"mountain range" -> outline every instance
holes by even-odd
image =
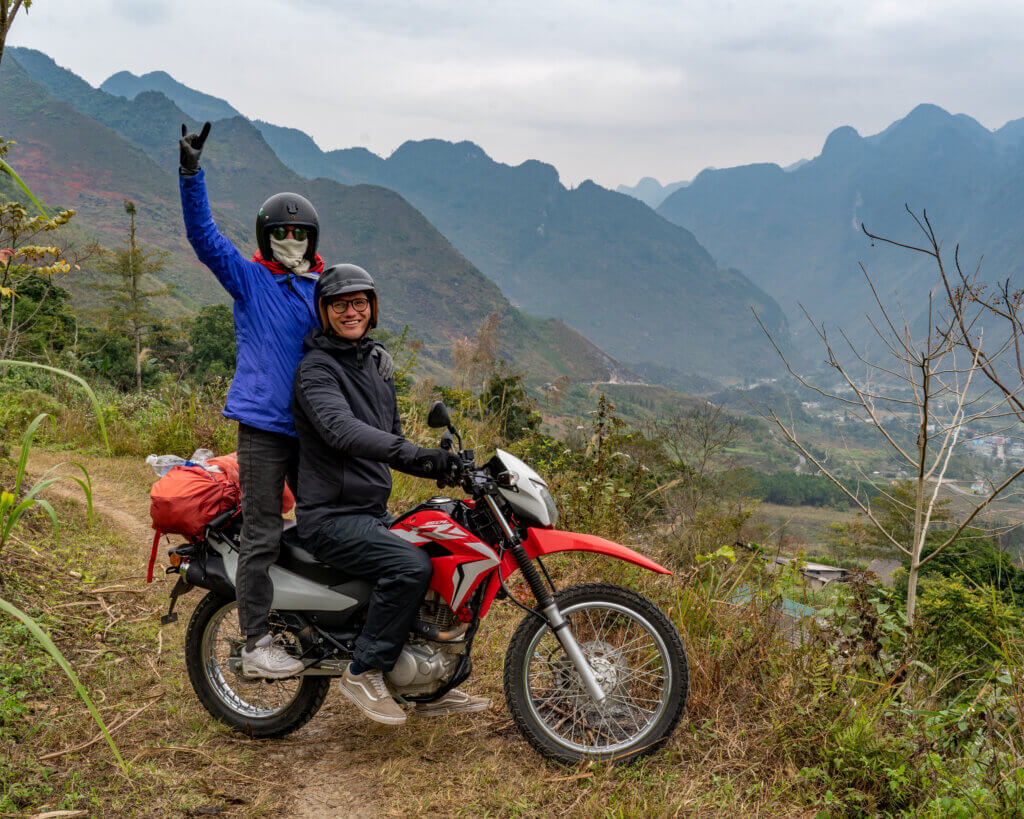
[[[691,181],[680,181],[662,185],[656,178],[648,176],[643,178],[634,186],[621,184],[616,187],[616,191],[633,197],[643,202],[655,210],[675,191],[690,185]],[[802,159],[783,168],[784,171],[791,171],[801,167],[810,160]],[[715,170],[713,167],[706,170]]]
[[[209,121],[240,116],[240,112],[221,99],[192,89],[180,83],[164,71],[153,71],[139,77],[125,70],[111,76],[100,85],[100,90],[114,96],[118,96],[132,100],[141,93],[148,91],[159,91],[178,105],[184,111],[198,121]],[[22,58],[34,59],[24,51]],[[37,51],[35,59],[41,56]]]
[[[779,299],[798,333],[808,328],[799,318],[798,301],[817,320],[845,326],[856,343],[866,343],[873,334],[863,317],[874,301],[858,263],[862,263],[890,305],[897,290],[912,322],[921,318],[937,274],[935,263],[920,255],[872,242],[861,232],[861,222],[874,233],[919,246],[923,238],[904,206],[927,214],[951,259],[956,243],[971,270],[983,254],[982,275],[988,279],[1020,279],[1024,236],[1019,227],[1024,206],[1024,120],[1014,120],[994,132],[964,114],[954,115],[934,105],[922,104],[879,133],[864,138],[851,126],[838,127],[828,136],[819,156],[787,172],[775,164],[756,164],[701,172],[688,186],[671,194],[657,210],[663,217],[690,228],[722,263],[741,267],[753,281]]]
[[[631,196],[643,202],[650,207],[656,209],[666,198],[677,190],[689,185],[689,181],[682,181],[663,185],[655,178],[649,176],[642,178],[635,186],[617,185],[616,192]]]
[[[734,269],[721,269],[688,230],[667,222],[641,203],[588,182],[570,190],[561,185],[554,167],[532,160],[514,168],[492,161],[477,145],[430,140],[406,143],[385,160],[364,149],[324,152],[302,131],[243,120],[227,102],[183,86],[161,71],[138,77],[120,71],[96,90],[40,52],[14,48],[7,50],[48,93],[121,134],[172,174],[176,157],[167,135],[172,118],[185,112],[189,123],[220,114],[230,118],[215,122],[214,141],[228,132],[238,152],[211,155],[232,172],[230,185],[211,174],[211,188],[227,215],[242,218],[232,200],[271,189],[269,178],[283,179],[282,169],[312,180],[290,185],[318,192],[328,180],[359,188],[369,184],[393,190],[422,213],[469,262],[488,277],[520,308],[543,318],[563,319],[614,357],[666,381],[684,381],[686,373],[733,379],[778,368],[748,310],[755,306],[786,345],[789,337],[784,316],[776,302]]]
[[[383,304],[382,323],[394,331],[406,324],[424,345],[421,355],[429,372],[442,372],[450,364],[453,341],[471,334],[493,312],[502,315],[501,352],[539,381],[563,374],[579,380],[605,380],[623,371],[614,360],[562,321],[533,318],[514,308],[496,286],[468,262],[417,210],[392,190],[369,185],[345,186],[328,179],[306,180],[284,166],[247,119],[237,117],[218,121],[203,156],[217,226],[244,252],[253,245],[252,227],[259,205],[271,191],[294,190],[318,203],[322,229],[321,253],[327,258],[353,260],[376,273]],[[161,92],[144,92],[130,100],[97,90],[37,52],[7,48],[0,71],[0,117],[5,138],[18,141],[9,158],[36,193],[53,205],[77,209],[76,229],[112,248],[124,240],[127,228],[123,199],[136,202],[140,239],[171,253],[164,279],[176,285],[182,310],[226,299],[226,294],[195,258],[184,237],[178,193],[176,142],[181,123],[198,124]],[[70,279],[72,292],[87,299],[88,268]],[[20,61],[30,64],[34,77],[46,73],[46,84],[36,83]]]
[[[689,230],[668,223],[641,202],[586,181],[571,190],[562,185],[553,166],[534,160],[514,167],[492,160],[477,144],[430,140],[406,142],[385,159],[362,148],[323,152],[305,133],[257,122],[263,137],[285,163],[306,176],[326,176],[349,184],[368,183],[390,187],[412,203],[517,305],[532,313],[564,319],[618,359],[643,372],[659,367],[714,377],[747,376],[778,368],[778,362],[749,313],[755,306],[778,335],[788,337],[783,315],[775,301],[737,270],[720,268]]]
[[[687,373],[727,380],[778,370],[749,314],[753,306],[789,352],[803,346],[801,334],[792,342],[787,323],[804,333],[800,304],[817,320],[842,325],[859,346],[872,334],[864,316],[874,301],[859,266],[862,262],[885,298],[898,291],[911,320],[920,315],[935,277],[934,264],[924,257],[869,241],[859,229],[862,222],[875,232],[914,244],[921,239],[904,206],[927,213],[947,251],[958,244],[969,267],[981,257],[986,278],[1020,280],[1024,237],[1017,225],[1024,202],[1024,118],[991,131],[970,117],[923,104],[877,134],[865,137],[847,125],[832,131],[818,156],[785,167],[768,163],[702,171],[692,182],[663,186],[651,177],[615,193],[589,182],[567,189],[552,166],[533,160],[514,167],[494,161],[478,145],[430,140],[407,142],[386,158],[362,148],[325,151],[300,130],[244,119],[228,102],[184,86],[162,71],[136,76],[120,71],[96,89],[39,52],[12,48],[8,52],[31,75],[5,87],[0,106],[6,136],[20,136],[26,163],[52,201],[89,203],[88,227],[111,234],[121,230],[120,193],[148,198],[154,239],[175,253],[168,277],[188,284],[178,292],[183,310],[223,296],[193,261],[181,234],[173,183],[176,162],[173,141],[179,122],[216,121],[209,159],[212,197],[225,232],[240,244],[250,243],[251,212],[265,192],[287,185],[331,208],[336,241],[324,250],[394,271],[396,313],[438,350],[492,307],[512,315],[518,355],[536,359],[537,328],[557,326],[512,310],[512,304],[541,317],[562,319],[617,359],[664,383],[681,383]],[[455,285],[462,300],[469,280],[477,294],[456,316],[443,313],[441,301],[411,289]],[[572,335],[589,361],[611,360],[579,335]],[[59,100],[89,121],[71,123]],[[637,199],[654,200],[667,193],[656,214]],[[413,257],[425,270],[403,275]],[[109,128],[123,141],[116,144],[100,135]],[[560,352],[547,350],[541,358],[558,359]],[[574,331],[560,324],[563,341]]]

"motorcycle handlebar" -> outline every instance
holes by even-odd
[[[440,447],[445,450],[452,451],[457,440],[459,448],[456,452],[458,463],[454,464],[449,474],[438,477],[436,481],[438,488],[461,486],[466,493],[472,496],[485,493],[493,482],[489,474],[475,464],[475,453],[473,449],[462,449],[462,438],[450,423],[441,436]]]
[[[461,486],[465,481],[466,477],[469,472],[476,469],[474,462],[472,450],[463,450],[457,453],[458,459],[458,463],[453,463],[449,473],[438,478],[437,485],[439,488]]]
[[[463,462],[460,478],[454,485],[461,485],[462,489],[470,496],[476,497],[494,492],[496,488],[492,475],[483,467],[477,467],[471,459]]]

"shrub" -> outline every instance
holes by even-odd
[[[538,429],[541,419],[535,404],[526,392],[523,375],[494,373],[488,379],[479,398],[485,415],[495,420],[499,434],[504,440],[512,442]]]
[[[21,435],[23,431],[34,418],[40,414],[46,414],[56,417],[62,416],[65,408],[58,400],[36,389],[25,389],[4,394],[0,398],[0,436],[5,440],[12,440]]]
[[[998,650],[993,643],[998,643],[1001,634],[1018,634],[1024,622],[1019,609],[1002,601],[1000,595],[991,588],[974,586],[955,578],[941,575],[929,575],[921,578],[918,603],[920,616],[925,628],[922,648],[925,659],[941,669],[954,669],[958,670],[990,664],[997,659]]]
[[[928,574],[940,574],[947,577],[960,578],[972,585],[987,587],[991,586],[999,590],[1004,602],[1013,602],[1016,598],[1024,602],[1024,571],[1014,565],[1009,555],[999,550],[995,540],[978,529],[965,529],[961,536],[927,563],[923,571]],[[928,557],[935,548],[930,544],[925,546],[921,557]]]

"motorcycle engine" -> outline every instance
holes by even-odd
[[[441,631],[448,631],[459,624],[458,618],[442,597],[435,591],[429,590],[426,594],[420,608],[418,619],[426,624],[435,626]]]
[[[420,637],[412,637],[404,647],[393,669],[385,674],[395,693],[414,696],[433,693],[454,673],[461,658],[466,652],[466,644],[462,641],[440,643]],[[434,591],[429,590],[420,609],[419,619],[425,623],[437,627],[443,632],[460,625],[458,619],[442,598]]]

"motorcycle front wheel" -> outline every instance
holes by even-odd
[[[608,698],[598,706],[586,692],[577,671],[545,621],[535,615],[526,616],[516,630],[504,661],[504,689],[509,711],[521,734],[542,754],[563,764],[596,759],[622,764],[657,750],[669,737],[682,716],[688,694],[688,667],[683,641],[667,616],[644,596],[610,584],[585,584],[558,591],[555,599]]]
[[[197,606],[189,622],[185,640],[186,665],[192,685],[199,699],[211,715],[229,726],[254,738],[273,738],[285,735],[304,725],[320,708],[329,689],[330,678],[322,676],[299,677],[280,680],[249,679],[240,675],[239,651],[245,640],[239,628],[236,601],[210,592]],[[298,649],[298,641],[286,631],[279,636],[288,648]]]

